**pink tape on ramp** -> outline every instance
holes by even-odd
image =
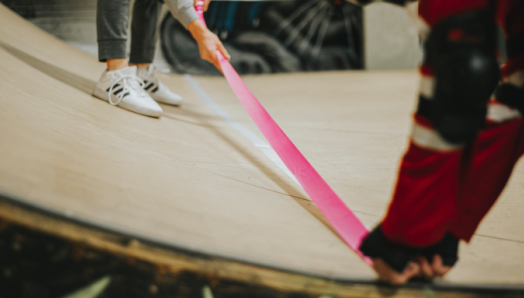
[[[277,124],[248,88],[229,62],[218,50],[217,53],[222,70],[230,86],[237,97],[250,116],[272,147],[282,160],[290,171],[295,175],[300,184],[340,236],[348,245],[352,249],[370,265],[372,264],[371,259],[365,256],[359,251],[359,247],[363,239],[369,232],[359,219],[355,215],[343,202],[306,159]],[[197,5],[197,12],[204,23],[202,8],[202,4]]]

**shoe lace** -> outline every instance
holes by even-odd
[[[125,75],[116,80],[112,85],[109,90],[108,96],[108,100],[111,105],[117,105],[121,102],[128,92],[128,91],[143,92],[144,83],[142,79],[135,75]],[[122,87],[122,91],[115,95],[117,97],[117,101],[113,103],[112,96],[114,87],[121,82]]]

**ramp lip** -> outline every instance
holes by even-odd
[[[79,216],[67,211],[63,211],[12,195],[0,190],[0,200],[16,206],[22,209],[57,220],[67,222],[84,228],[96,230],[121,237],[130,238],[129,240],[135,239],[149,246],[188,255],[189,256],[207,259],[214,258],[249,265],[256,266],[288,273],[301,275],[309,277],[324,279],[335,281],[342,281],[346,278],[333,276],[317,274],[269,265],[269,264],[253,262],[211,250],[207,250],[197,247],[185,246],[182,244],[169,241],[164,241],[155,237],[148,236],[141,233],[136,233],[124,228],[116,227],[111,227],[102,223],[97,223],[83,216]],[[374,279],[356,279],[346,279],[360,283],[372,284],[376,282]]]
[[[97,223],[81,216],[72,215],[57,209],[16,197],[0,190],[0,202],[4,202],[10,204],[27,211],[31,212],[60,221],[64,221],[70,224],[124,238],[128,238],[127,244],[133,240],[137,240],[148,247],[161,249],[171,252],[177,253],[191,257],[195,257],[208,260],[215,259],[222,261],[230,262],[259,267],[280,272],[329,281],[338,283],[342,286],[361,285],[392,288],[376,280],[356,277],[352,278],[327,276],[328,275],[317,274],[284,268],[267,264],[248,261],[223,254],[190,247],[175,243],[171,243],[143,235],[140,233],[134,233],[122,228],[105,226],[103,223]],[[524,285],[514,284],[475,284],[469,283],[457,284],[444,281],[425,282],[423,281],[413,281],[402,287],[407,289],[422,290],[426,291],[431,290],[443,291],[474,292],[486,291],[491,292],[513,292],[524,293]]]

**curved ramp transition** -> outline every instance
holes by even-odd
[[[134,114],[92,97],[90,93],[104,68],[96,59],[80,52],[33,26],[4,7],[0,6],[0,190],[3,194],[0,212],[4,230],[21,227],[84,245],[122,259],[131,258],[149,262],[168,273],[188,270],[215,280],[225,279],[278,289],[278,293],[299,292],[309,295],[347,295],[360,286],[362,298],[385,294],[374,282],[374,273],[334,233],[303,191],[262,153],[206,105],[183,77],[173,75],[163,81],[187,100],[181,108],[163,106],[165,113],[160,120]],[[371,227],[379,221],[388,204],[400,156],[405,148],[418,78],[414,71],[389,72],[339,72],[245,77],[246,83],[318,171],[365,223]],[[519,164],[503,196],[483,223],[471,244],[461,246],[460,262],[445,280],[429,285],[419,284],[400,290],[415,296],[423,294],[422,287],[463,295],[486,288],[519,292],[524,281],[524,216],[523,166]],[[225,80],[221,78],[197,77],[197,81],[211,98],[234,119],[256,134],[262,137],[238,103]],[[136,240],[117,241],[120,237]]]

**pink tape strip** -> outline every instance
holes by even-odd
[[[245,109],[272,147],[292,173],[294,174],[301,185],[319,209],[331,224],[340,236],[348,245],[352,249],[369,264],[372,265],[372,260],[362,254],[358,249],[364,237],[369,233],[367,229],[355,215],[343,202],[311,165],[281,129],[257,99],[251,92],[226,58],[218,51],[217,52],[222,70],[230,86]],[[205,24],[202,9],[202,5],[199,1],[196,8],[201,20]]]

